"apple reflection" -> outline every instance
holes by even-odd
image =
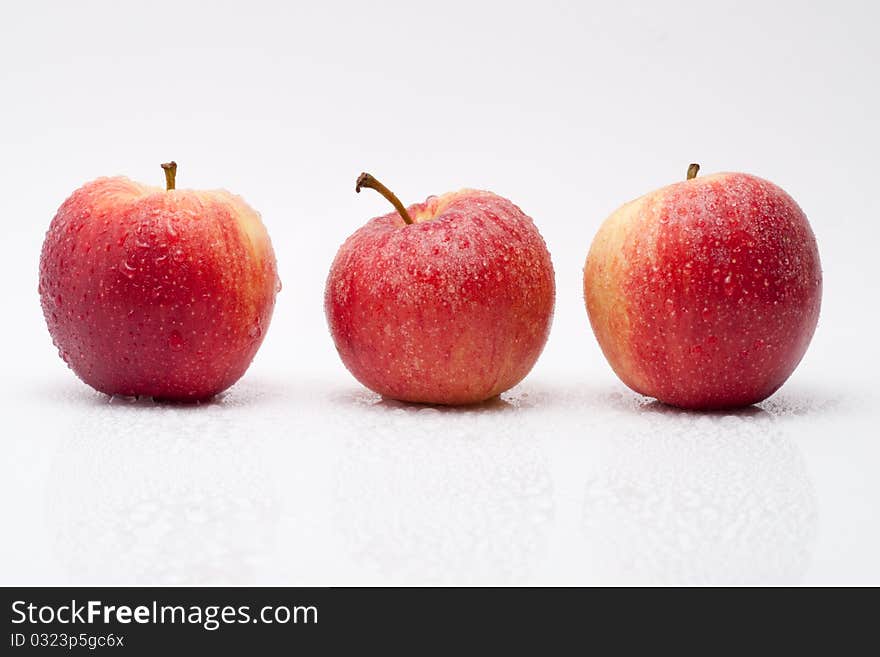
[[[373,395],[362,395],[362,406],[369,411],[352,414],[353,423],[344,441],[335,476],[335,527],[362,576],[375,583],[444,583],[467,584],[516,582],[526,580],[545,552],[554,510],[551,480],[539,441],[522,428],[524,419],[519,408],[497,399],[481,406],[459,409],[424,407],[377,400]]]
[[[274,529],[281,511],[269,450],[280,425],[272,412],[244,415],[233,397],[198,406],[155,405],[151,402],[99,397],[60,443],[50,482],[48,518],[56,533],[56,550],[73,583],[124,585],[225,584],[254,583],[275,542]]]
[[[689,414],[655,403],[621,423],[621,431],[604,436],[602,465],[586,484],[582,524],[593,565],[609,581],[639,584],[734,585],[761,584],[794,584],[800,581],[808,567],[818,523],[817,503],[805,466],[796,444],[773,415],[754,406],[738,413],[716,414]]]

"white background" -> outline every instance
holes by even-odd
[[[872,2],[396,2],[8,2],[0,22],[0,191],[3,368],[0,584],[725,583],[880,584],[880,538],[876,372],[878,364],[877,245],[880,239],[877,4]],[[786,386],[760,407],[733,414],[684,414],[649,404],[618,383],[593,339],[582,303],[581,268],[591,240],[603,218],[624,201],[682,178],[690,161],[702,162],[704,172],[741,169],[773,180],[795,197],[812,221],[826,274],[822,317],[809,353]],[[160,162],[177,159],[179,187],[228,187],[260,210],[273,240],[284,285],[265,343],[245,378],[214,404],[188,408],[110,400],[81,384],[58,358],[45,328],[36,292],[39,251],[45,230],[64,197],[93,177],[120,174],[161,185]],[[442,410],[383,402],[357,385],[340,363],[326,329],[322,306],[323,283],[336,248],[370,217],[390,210],[378,195],[352,191],[359,171],[372,171],[409,203],[464,186],[490,189],[512,199],[534,218],[552,252],[557,274],[557,313],[547,349],[531,375],[499,402],[468,410]]]

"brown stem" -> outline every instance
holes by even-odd
[[[357,180],[355,190],[358,194],[363,187],[373,189],[378,192],[392,204],[403,219],[406,224],[413,224],[413,221],[407,210],[395,194],[393,194],[390,190],[368,173],[361,173]]]
[[[175,182],[177,166],[176,162],[172,161],[171,162],[160,164],[165,173],[166,183],[166,190],[175,190]]]
[[[697,163],[691,163],[687,170],[687,180],[691,180],[696,177],[700,169],[700,165]]]

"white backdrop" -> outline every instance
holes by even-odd
[[[0,214],[3,224],[3,452],[0,584],[238,583],[313,584],[404,583],[880,583],[876,421],[878,184],[878,10],[873,2],[601,2],[154,2],[18,2],[5,8],[0,28]],[[683,177],[691,160],[710,171],[743,170],[768,178],[786,189],[810,216],[826,273],[823,312],[811,349],[787,385],[762,407],[731,415],[687,415],[645,403],[617,382],[591,334],[582,302],[581,269],[591,240],[603,218],[624,201]],[[229,188],[261,212],[273,240],[284,285],[267,339],[246,377],[218,402],[195,409],[107,401],[69,373],[51,345],[36,295],[39,250],[46,227],[65,196],[92,177],[120,174],[161,185],[161,161],[179,162],[178,187]],[[500,402],[462,412],[380,403],[344,371],[328,335],[322,309],[323,282],[337,247],[359,224],[389,209],[379,196],[352,191],[361,169],[375,173],[407,203],[469,185],[508,196],[534,218],[550,249],[557,272],[557,312],[547,349],[530,376]]]

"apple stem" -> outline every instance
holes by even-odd
[[[687,170],[687,180],[691,180],[696,177],[700,169],[700,165],[697,163],[691,163]]]
[[[166,183],[166,191],[175,190],[175,182],[177,166],[176,162],[172,161],[171,162],[160,164],[165,173]]]
[[[357,178],[355,190],[358,194],[363,187],[373,189],[378,192],[392,204],[403,219],[406,224],[409,225],[414,223],[406,208],[401,202],[396,195],[370,174],[364,172]]]

